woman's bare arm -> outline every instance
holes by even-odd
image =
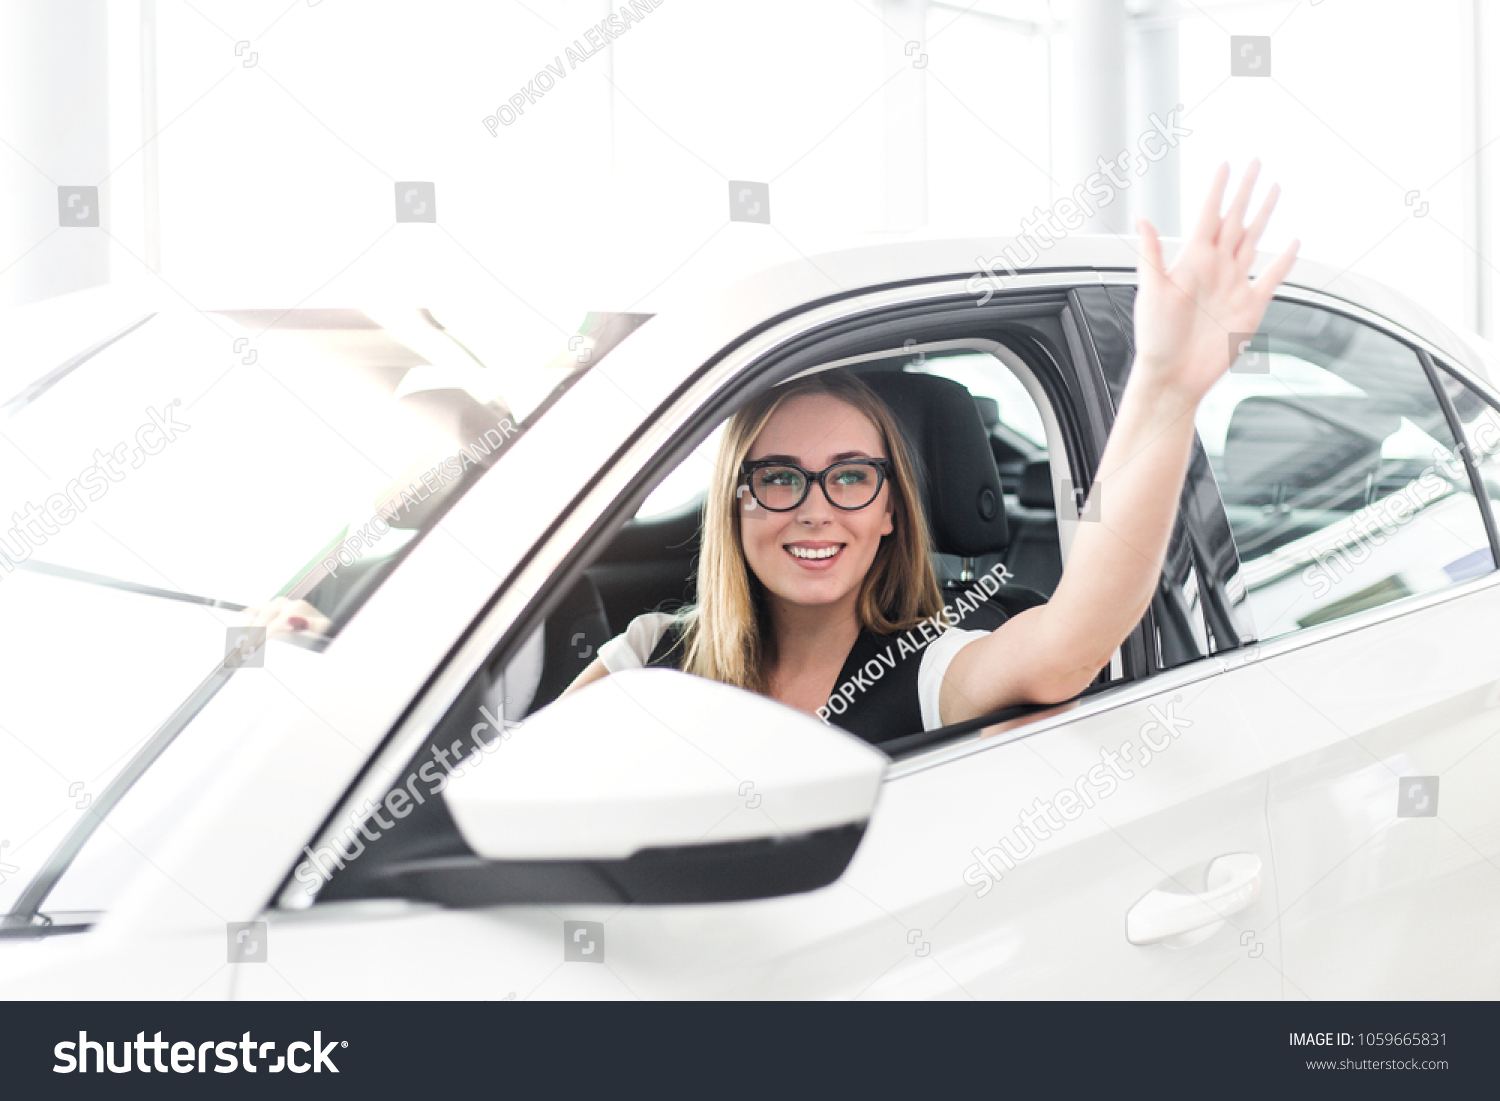
[[[558,697],[560,699],[595,681],[609,675],[609,671],[601,659],[596,657],[574,680]]]
[[[1274,187],[1249,227],[1243,222],[1259,166],[1253,162],[1228,210],[1220,216],[1229,166],[1220,167],[1193,234],[1170,270],[1164,269],[1159,238],[1149,222],[1139,222],[1144,253],[1135,308],[1136,357],[1091,491],[1100,519],[1078,524],[1065,571],[1050,602],[1021,613],[988,636],[964,647],[954,658],[941,687],[940,708],[945,724],[963,721],[1015,703],[1052,703],[1070,698],[1088,686],[1143,615],[1156,588],[1175,517],[1194,436],[1194,416],[1201,398],[1231,365],[1230,334],[1255,332],[1272,296],[1296,258],[1296,241],[1253,282],[1247,276],[1278,193]]]

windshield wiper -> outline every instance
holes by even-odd
[[[240,612],[247,610],[247,606],[223,600],[152,586],[45,562],[27,561],[16,564],[16,568],[28,571],[108,588],[231,611]]]
[[[16,923],[12,924],[0,918],[0,938],[18,939],[23,938],[36,938],[86,932],[103,916],[101,911],[56,911],[45,913],[39,911],[31,915],[29,924]]]
[[[90,803],[19,897],[10,912],[0,917],[0,936],[19,936],[32,935],[54,923],[53,918],[39,917],[42,904],[97,828],[136,782],[165,751],[188,724],[232,677],[237,668],[231,651],[152,735],[125,767],[108,783],[99,798]]]
[[[240,652],[231,650],[155,732],[119,773],[114,776],[97,799],[91,802],[14,904],[10,912],[0,916],[0,937],[45,936],[60,932],[82,932],[92,923],[85,916],[62,921],[59,914],[43,915],[40,906],[104,819],[193,719],[232,677],[240,666]],[[19,568],[148,595],[236,611],[247,610],[243,605],[140,584],[47,563],[25,562]]]

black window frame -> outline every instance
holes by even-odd
[[[1158,587],[1139,626],[1128,642],[1146,668],[1141,679],[1246,646],[1253,641],[1237,618],[1228,590],[1229,580],[1241,569],[1238,553],[1206,454],[1195,432],[1192,452]],[[1133,283],[1100,283],[1074,289],[1079,315],[1087,322],[1096,377],[1095,383],[1107,397],[1110,428],[1134,360],[1133,309],[1137,286]],[[1195,578],[1197,593],[1196,606],[1184,588],[1189,578]],[[1198,644],[1199,631],[1207,641],[1206,648]]]
[[[1480,508],[1489,541],[1495,572],[1500,571],[1500,529],[1495,518],[1493,503],[1471,451],[1463,423],[1448,391],[1440,379],[1444,376],[1474,395],[1500,414],[1500,401],[1473,386],[1450,366],[1433,358],[1425,348],[1414,347],[1457,444],[1456,451],[1463,459],[1473,494]]]

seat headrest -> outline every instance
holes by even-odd
[[[1400,428],[1399,415],[1374,408],[1367,398],[1341,395],[1281,396],[1255,395],[1239,401],[1230,417],[1223,454],[1223,492],[1228,504],[1269,505],[1290,497],[1299,508],[1337,507],[1353,489],[1363,487],[1368,471],[1378,466],[1384,440]]]
[[[879,370],[859,377],[884,401],[900,425],[922,470],[924,500],[935,547],[940,552],[968,558],[999,553],[1008,547],[1009,537],[1000,479],[976,402],[964,386],[939,376]]]
[[[1018,488],[1018,500],[1021,507],[1051,510],[1055,509],[1055,497],[1049,461],[1044,459],[1030,461],[1023,469]]]
[[[997,399],[985,396],[975,395],[973,399],[980,416],[981,423],[988,433],[1000,424],[1000,413]]]

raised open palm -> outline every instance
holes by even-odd
[[[1164,266],[1160,239],[1154,227],[1143,218],[1137,223],[1144,246],[1134,320],[1138,371],[1144,371],[1196,403],[1233,362],[1231,335],[1253,333],[1259,325],[1269,301],[1294,262],[1299,244],[1296,240],[1253,282],[1248,277],[1257,246],[1276,203],[1280,188],[1272,187],[1253,222],[1246,227],[1244,218],[1259,170],[1259,161],[1252,161],[1228,211],[1219,214],[1230,172],[1227,163],[1218,169],[1195,228],[1170,269]]]

